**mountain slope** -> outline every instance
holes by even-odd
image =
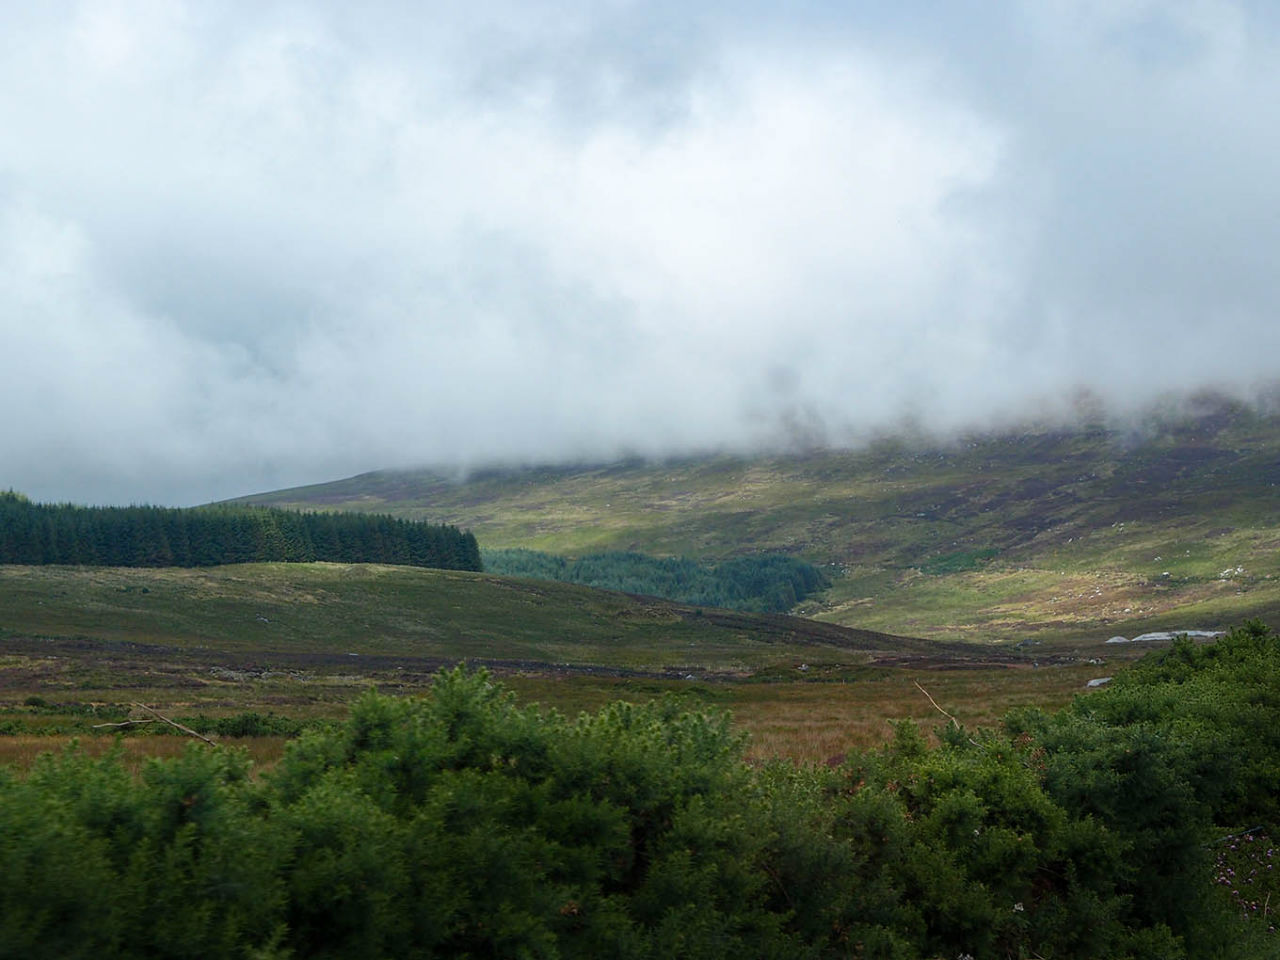
[[[247,502],[311,509],[366,510],[451,523],[471,529],[485,548],[524,547],[569,555],[617,549],[714,559],[766,551],[786,552],[827,566],[836,583],[821,603],[804,605],[800,612],[845,624],[946,639],[1048,638],[1225,625],[1249,614],[1275,619],[1280,600],[1280,417],[1209,398],[1193,414],[1161,417],[1131,429],[1035,430],[967,438],[944,447],[886,441],[866,449],[754,458],[719,456],[671,461],[479,471],[462,480],[432,471],[384,472],[242,499]]]

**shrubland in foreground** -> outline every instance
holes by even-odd
[[[725,716],[685,712],[669,699],[644,706],[615,704],[573,720],[518,705],[484,673],[445,672],[422,699],[364,696],[341,728],[306,733],[269,774],[253,778],[242,754],[198,745],[177,759],[153,761],[135,778],[115,756],[94,760],[73,749],[41,760],[26,775],[0,772],[0,956],[87,957],[964,957],[1273,957],[1270,872],[1255,869],[1249,890],[1236,883],[1232,845],[1265,848],[1275,832],[1280,794],[1280,638],[1255,621],[1211,645],[1174,644],[1063,711],[1012,713],[996,731],[943,727],[936,747],[908,723],[885,748],[850,757],[841,767],[751,766]]]

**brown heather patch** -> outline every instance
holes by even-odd
[[[1085,690],[1088,679],[1107,674],[1107,666],[1088,665],[967,671],[928,671],[894,668],[878,678],[840,683],[743,684],[736,687],[731,705],[736,725],[751,735],[748,755],[755,760],[778,758],[819,764],[838,754],[878,747],[892,736],[891,721],[913,719],[929,730],[949,722],[914,685],[918,681],[941,707],[967,727],[994,726],[1009,710],[1020,707],[1060,708]]]
[[[1004,714],[1017,707],[1059,708],[1086,690],[1087,679],[1112,673],[1116,666],[1072,664],[1063,666],[970,669],[878,668],[844,681],[716,682],[710,683],[583,676],[569,677],[534,672],[500,677],[521,703],[535,703],[573,717],[583,711],[593,712],[613,701],[645,702],[672,692],[690,709],[724,709],[731,712],[735,727],[749,735],[748,758],[757,762],[778,758],[803,763],[823,763],[835,756],[879,746],[892,736],[891,720],[915,720],[929,731],[948,721],[915,686],[918,681],[945,711],[970,728],[996,725]],[[119,735],[96,733],[76,737],[26,734],[0,737],[0,763],[27,768],[39,753],[65,748],[73,739],[94,756],[109,750],[118,738],[130,766],[137,770],[147,756],[177,756],[191,741],[187,737],[146,733]],[[246,689],[234,705],[171,700],[160,705],[169,716],[198,711],[213,716],[246,709],[273,710],[288,716],[341,716],[340,703],[291,702],[260,688],[257,699]],[[248,749],[256,765],[269,767],[284,753],[283,737],[224,739],[226,747]],[[396,689],[390,684],[379,685],[383,692],[412,695],[423,692],[430,678],[422,677],[418,683]],[[348,690],[347,699],[357,696],[360,690]]]

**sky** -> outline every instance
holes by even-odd
[[[944,434],[1067,415],[1084,395],[1121,414],[1170,395],[1212,386],[1247,399],[1280,379],[1280,5],[1222,0],[900,0],[888,4],[479,0],[466,4],[160,0],[0,3],[0,485],[49,502],[190,504],[386,468],[471,466],[849,444],[907,425]]]

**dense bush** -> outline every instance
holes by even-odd
[[[1123,862],[1116,876],[1119,891],[1129,899],[1124,918],[1129,924],[1168,929],[1186,942],[1193,955],[1207,955],[1214,928],[1207,918],[1216,913],[1222,900],[1201,881],[1211,873],[1217,836],[1250,827],[1276,831],[1280,784],[1280,638],[1256,620],[1205,646],[1182,637],[1170,649],[1150,655],[1103,690],[1076,700],[1070,708],[1054,715],[1030,712],[1008,718],[1008,727],[1036,740],[1046,791],[1073,816],[1103,822],[1122,845]]]
[[[575,560],[525,549],[483,551],[484,569],[494,573],[568,582],[634,594],[656,596],[691,604],[757,612],[785,612],[810,595],[830,585],[818,568],[798,558],[775,554],[738,558],[710,566],[684,557],[653,557],[633,552],[610,552],[586,555]]]
[[[28,778],[0,781],[0,956],[240,957],[250,948],[303,957],[397,956],[661,957],[794,956],[804,953],[781,912],[771,908],[761,805],[726,719],[681,712],[668,702],[642,707],[619,704],[573,722],[518,707],[485,674],[442,674],[428,698],[407,701],[371,695],[359,700],[341,731],[304,734],[269,778],[250,783],[236,754],[195,746],[181,762],[153,762],[135,785],[114,758],[94,762],[74,751],[42,760]]]
[[[319,725],[315,720],[311,723],[271,712],[265,714],[255,711],[247,711],[219,718],[202,715],[178,717],[179,722],[198,733],[234,738],[275,736],[282,737],[296,737],[310,726]],[[172,731],[172,726],[164,732]]]
[[[835,768],[749,767],[725,717],[684,712],[668,700],[645,706],[617,704],[574,720],[517,706],[485,673],[442,673],[425,699],[364,696],[341,728],[306,731],[273,772],[253,780],[238,753],[195,745],[181,760],[151,763],[137,780],[113,757],[92,761],[75,750],[42,759],[25,778],[0,771],[0,957],[586,957],[1146,958],[1275,956],[1272,924],[1239,918],[1269,909],[1221,882],[1242,860],[1240,836],[1274,836],[1275,756],[1266,737],[1280,720],[1270,695],[1280,640],[1253,623],[1208,647],[1177,646],[1059,714],[1022,713],[997,732],[943,728],[934,746],[911,724],[900,725],[891,744]],[[1217,746],[1247,735],[1264,738],[1224,761]],[[1243,816],[1264,829],[1231,830]]]
[[[649,957],[788,956],[783,917],[767,910],[762,844],[739,742],[723,719],[679,712],[669,703],[640,707],[618,704],[574,722],[518,708],[483,675],[445,674],[425,701],[363,698],[341,735],[303,737],[271,782],[272,804],[290,814],[307,843],[290,876],[296,895],[289,921],[303,955]],[[392,894],[388,907],[358,891]],[[361,834],[379,824],[377,841]],[[335,931],[334,917],[348,918]]]

